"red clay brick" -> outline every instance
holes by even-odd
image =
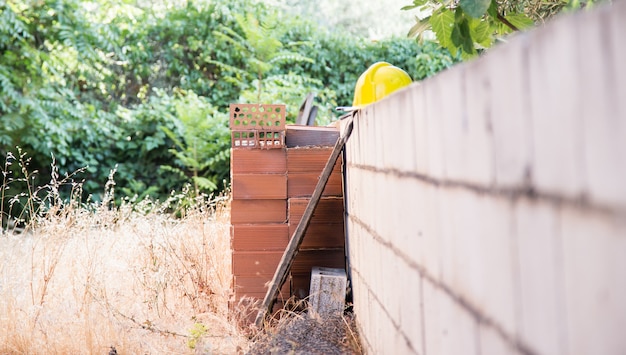
[[[268,288],[266,286],[273,278],[273,274],[268,275],[248,276],[234,276],[234,288],[236,292],[240,295],[247,295],[252,296],[261,294],[263,295],[267,292]],[[280,291],[282,296],[288,298],[290,294],[290,283],[288,280],[283,286]]]
[[[233,275],[238,276],[256,276],[274,274],[283,254],[283,251],[235,251],[233,254]]]
[[[305,236],[299,250],[329,248],[344,248],[345,244],[344,223],[339,224],[310,224],[306,231]],[[297,223],[289,224],[289,239],[292,237],[297,227]]]
[[[291,270],[292,274],[298,275],[306,274],[310,274],[312,267],[316,266],[334,268],[341,268],[345,269],[345,258],[343,249],[331,249],[327,250],[303,250],[298,253],[293,263]]]
[[[283,174],[234,174],[232,178],[232,194],[234,199],[287,199],[287,176]]]
[[[257,149],[233,148],[231,151],[231,174],[285,174],[287,171],[286,149]]]
[[[289,198],[294,197],[310,197],[313,193],[319,179],[320,173],[289,173],[287,184],[287,195]],[[342,175],[338,173],[332,173],[324,190],[322,196],[342,196]]]
[[[231,226],[231,246],[234,251],[251,251],[255,250],[262,251],[276,250],[283,251],[285,250],[289,240],[289,226],[285,223],[280,224],[255,224],[235,225]]]
[[[287,169],[288,173],[303,173],[314,172],[320,174],[326,165],[329,157],[332,152],[333,148],[287,148]],[[334,167],[333,173],[341,173],[341,165],[342,159],[340,155]]]
[[[311,220],[311,224],[343,224],[344,215],[343,198],[326,197],[321,199],[315,209]],[[291,198],[288,200],[289,208],[288,213],[290,225],[297,225],[302,217],[309,201],[309,198]]]
[[[231,224],[268,223],[285,223],[287,219],[287,200],[253,200],[233,199],[231,205]]]
[[[291,147],[318,146],[328,146],[333,147],[335,144],[339,136],[339,129],[332,127],[302,126],[303,125],[286,125],[286,146]]]

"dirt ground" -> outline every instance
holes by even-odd
[[[326,355],[341,354],[362,354],[362,350],[353,313],[347,313],[340,316],[322,317],[317,315],[290,313],[282,318],[267,331],[259,335],[247,353],[251,355],[272,354],[322,354]]]

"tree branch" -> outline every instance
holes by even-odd
[[[503,23],[514,31],[519,31],[519,29],[498,12],[497,13],[497,19],[501,22]]]

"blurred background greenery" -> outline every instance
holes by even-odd
[[[302,101],[309,92],[317,92],[318,122],[324,125],[338,118],[333,107],[351,104],[354,84],[359,75],[372,63],[383,60],[403,68],[417,81],[448,67],[457,60],[433,43],[407,39],[405,33],[412,26],[411,13],[400,10],[402,2],[380,2],[365,6],[328,0],[318,2],[287,0],[263,3],[251,0],[212,1],[78,0],[5,0],[0,3],[0,150],[5,162],[3,166],[2,201],[19,205],[22,196],[34,193],[28,188],[50,182],[52,158],[61,177],[85,167],[72,179],[82,183],[84,197],[90,196],[97,201],[112,169],[116,169],[115,178],[117,196],[165,198],[190,183],[195,194],[217,192],[228,186],[230,143],[227,115],[229,102],[257,102],[286,103],[289,120],[293,121]],[[25,178],[24,167],[32,172],[32,177]],[[18,145],[24,160],[19,163]]]

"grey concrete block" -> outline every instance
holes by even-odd
[[[313,312],[322,315],[341,315],[345,306],[345,300],[347,280],[345,269],[318,267],[313,267],[312,271],[309,300],[310,308]]]

